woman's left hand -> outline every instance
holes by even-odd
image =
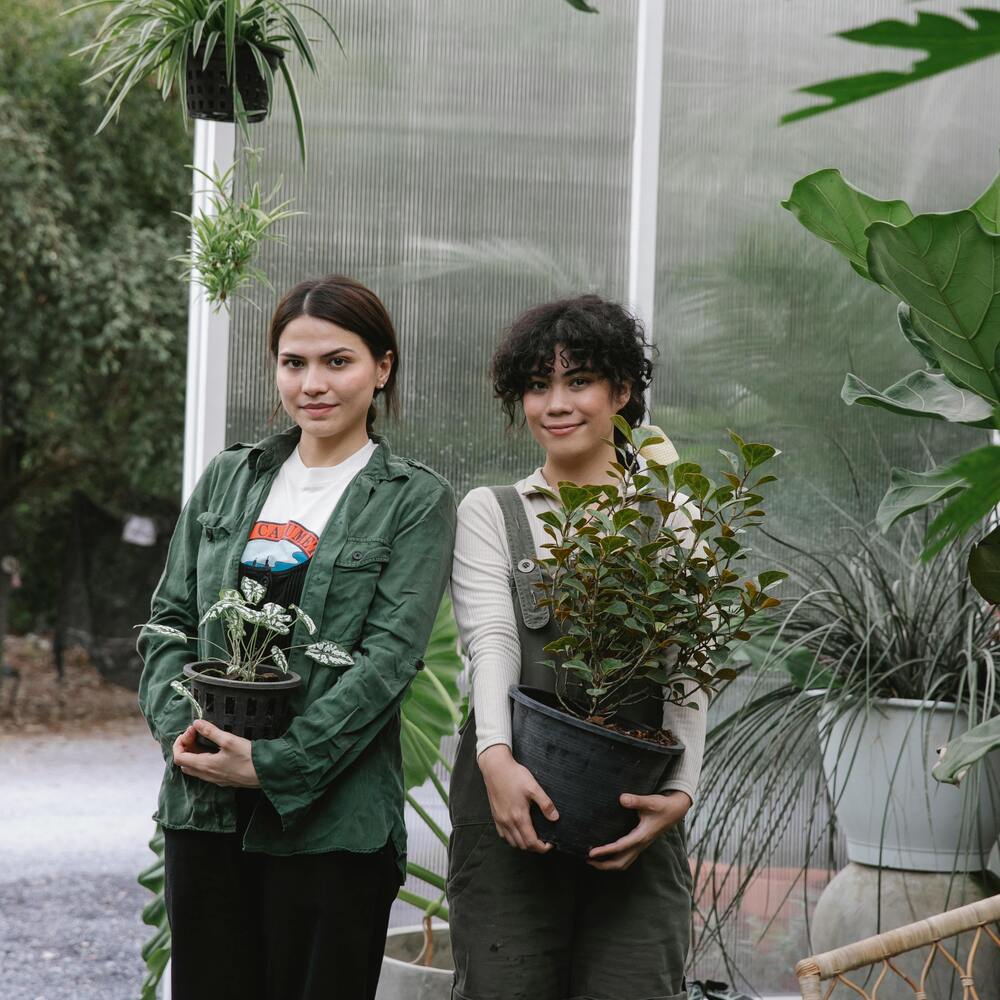
[[[671,791],[666,793],[641,796],[627,793],[620,796],[620,803],[624,808],[637,810],[639,817],[638,823],[628,834],[616,841],[593,849],[589,853],[588,864],[599,870],[624,870],[631,866],[656,837],[682,820],[692,805],[692,799],[683,791]]]
[[[207,721],[198,719],[174,741],[173,750],[174,762],[184,774],[216,785],[233,787],[256,788],[260,785],[252,759],[250,741],[221,730]],[[220,749],[215,753],[205,751],[197,746],[195,739],[198,734],[212,741]]]

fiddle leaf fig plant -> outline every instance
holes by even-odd
[[[551,540],[544,545],[550,556],[539,560],[543,573],[541,605],[549,607],[564,634],[544,648],[561,658],[550,665],[579,681],[580,695],[573,696],[564,685],[556,685],[564,708],[580,718],[602,719],[647,696],[630,683],[645,678],[662,688],[665,701],[688,705],[694,688],[716,689],[735,675],[731,669],[713,666],[712,657],[751,635],[746,628],[749,618],[781,603],[767,591],[788,575],[779,571],[763,571],[754,579],[744,578],[735,568],[748,556],[747,533],[763,522],[761,487],[777,478],[759,470],[779,452],[769,444],[747,443],[734,432],[730,435],[738,453],[722,452],[729,466],[720,483],[713,483],[697,463],[662,464],[654,455],[665,439],[657,428],[632,428],[618,415],[614,423],[630,448],[647,456],[644,469],[615,462],[613,483],[587,486],[563,483],[551,495],[562,506],[539,515]]]

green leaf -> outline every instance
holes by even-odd
[[[858,404],[880,408],[898,414],[983,427],[992,427],[992,407],[989,402],[976,394],[953,384],[945,375],[939,372],[915,371],[880,392],[848,372],[840,395],[847,405]]]
[[[762,591],[772,585],[787,579],[789,573],[781,571],[764,571],[759,574],[758,579],[759,586]]]
[[[624,616],[628,614],[629,610],[626,604],[621,601],[615,601],[607,606],[604,610],[606,614],[618,616]]]
[[[597,8],[591,6],[586,3],[585,0],[566,0],[567,3],[577,11],[588,13],[598,13]]]
[[[593,497],[593,490],[588,488],[568,483],[559,483],[558,490],[561,502],[564,508],[569,511],[574,511],[589,502]]]
[[[987,754],[1000,748],[1000,716],[996,716],[981,724],[970,729],[938,751],[939,759],[930,772],[940,782],[958,785],[972,766]]]
[[[996,356],[1000,343],[1000,308],[995,304],[1000,287],[1000,237],[986,233],[969,210],[954,213],[921,215],[898,227],[877,221],[868,228],[868,267],[873,278],[911,305],[911,322],[932,345],[944,372],[956,383],[995,403],[1000,402],[1000,377],[997,372]]]
[[[761,443],[749,443],[741,446],[740,450],[744,461],[751,470],[765,463],[780,453],[777,449],[770,445]]]
[[[970,550],[968,562],[970,581],[978,593],[986,600],[993,604],[1000,604],[1000,527],[995,528]]]
[[[909,50],[922,50],[927,54],[904,72],[882,71],[832,79],[800,88],[800,92],[830,98],[828,103],[809,106],[787,114],[780,119],[782,124],[819,114],[896,89],[993,55],[1000,52],[1000,11],[965,8],[962,13],[975,23],[970,26],[952,17],[922,11],[917,13],[915,23],[893,20],[885,20],[840,33],[839,37],[863,44]]]
[[[867,261],[868,240],[864,231],[875,221],[884,221],[899,225],[908,221],[914,216],[906,203],[898,200],[884,201],[872,197],[847,183],[837,169],[827,168],[804,177],[795,183],[789,197],[781,206],[792,212],[804,227],[839,251],[859,274],[871,281]]]
[[[932,344],[916,328],[913,321],[909,305],[904,302],[900,302],[897,307],[897,323],[905,338],[920,354],[928,365],[935,370],[940,369],[940,364]]]
[[[992,513],[1000,501],[1000,446],[988,445],[959,457],[946,467],[946,471],[953,475],[962,477],[967,487],[952,498],[928,527],[925,537],[925,546],[922,556],[924,560],[930,559],[950,542],[961,537]]]
[[[977,217],[985,231],[995,234],[1000,233],[1000,175],[998,175],[983,194],[969,208]]]
[[[940,468],[921,473],[894,467],[890,474],[890,486],[880,503],[876,516],[876,526],[884,533],[898,520],[932,504],[946,499],[964,490],[966,486],[964,477],[944,468]]]

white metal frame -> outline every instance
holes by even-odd
[[[206,300],[202,287],[190,284],[182,500],[187,501],[207,463],[226,446],[226,407],[230,319],[228,309],[214,311]],[[235,125],[195,120],[194,166],[208,174],[226,171],[234,163]],[[211,209],[205,178],[194,172],[192,216]]]

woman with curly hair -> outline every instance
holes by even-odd
[[[541,467],[512,486],[473,489],[459,506],[452,598],[464,648],[471,663],[471,713],[462,737],[451,785],[452,834],[448,885],[457,1000],[675,1000],[684,997],[684,966],[689,940],[691,884],[683,827],[698,779],[705,732],[705,697],[697,696],[700,712],[648,700],[644,724],[669,728],[686,747],[681,763],[655,795],[623,794],[620,804],[636,813],[636,826],[619,841],[594,848],[585,862],[553,850],[536,835],[530,811],[534,804],[550,821],[559,819],[556,806],[534,776],[512,757],[509,687],[520,682],[552,690],[556,676],[541,648],[560,634],[547,612],[517,598],[516,575],[532,573],[548,539],[537,516],[555,503],[544,493],[561,483],[596,484],[613,481],[610,466],[614,460],[641,461],[625,451],[611,419],[618,413],[633,427],[642,420],[652,369],[641,325],[623,307],[590,294],[535,307],[516,319],[491,361],[494,389],[511,425],[520,413],[544,454]]]

